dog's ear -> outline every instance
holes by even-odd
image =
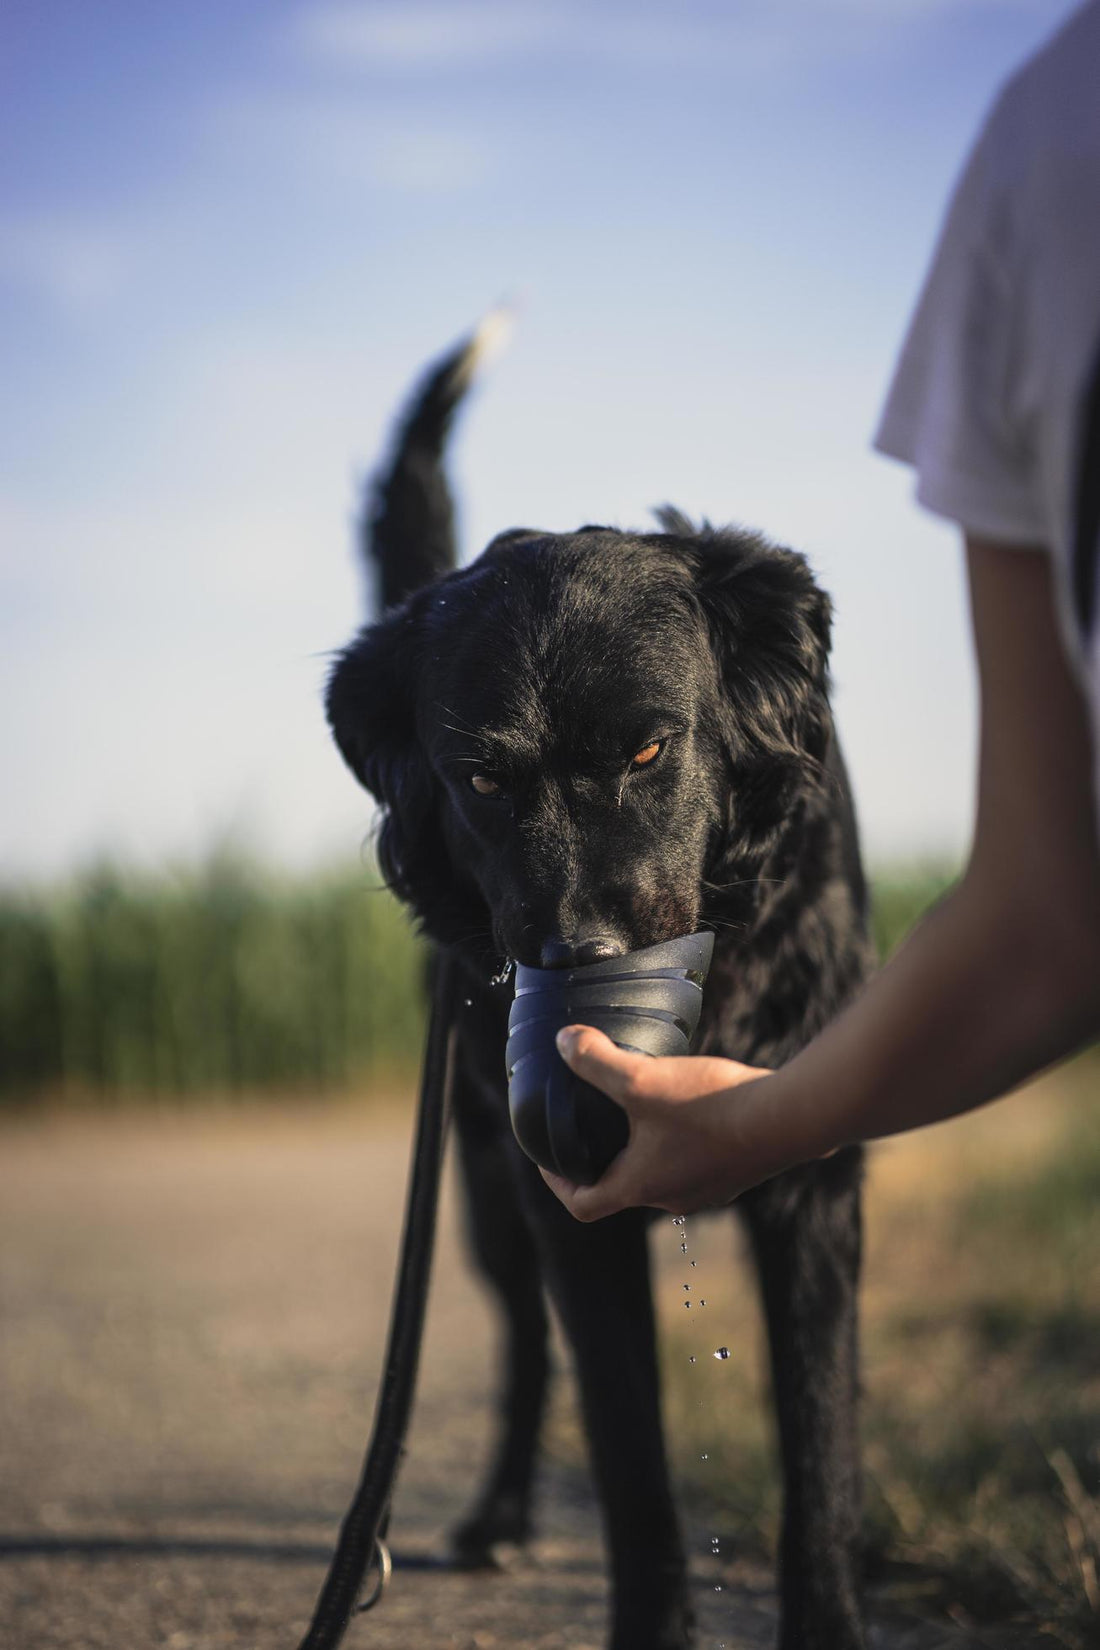
[[[723,687],[726,746],[739,769],[767,764],[773,778],[784,770],[791,781],[818,778],[833,730],[828,695],[828,661],[831,627],[831,605],[802,556],[745,533],[704,531],[696,540],[697,591],[707,621]]]
[[[416,596],[378,623],[364,630],[338,657],[329,676],[325,698],[326,714],[336,743],[351,771],[382,806],[383,812],[377,845],[378,858],[384,877],[395,893],[423,913],[426,881],[434,882],[447,862],[430,768],[416,729],[416,691],[422,646],[421,603]]]

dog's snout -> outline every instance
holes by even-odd
[[[553,937],[543,941],[540,952],[540,966],[545,969],[577,967],[607,960],[624,954],[624,946],[610,935]]]

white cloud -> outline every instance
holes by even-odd
[[[702,95],[722,95],[736,85],[780,85],[788,93],[797,78],[817,80],[829,64],[904,55],[912,32],[952,14],[1002,11],[1048,18],[1049,0],[739,0],[736,6],[708,3],[651,6],[572,0],[318,0],[295,15],[281,38],[312,89],[291,94],[236,98],[221,114],[232,140],[272,157],[285,171],[304,167],[310,176],[343,186],[443,195],[478,187],[510,166],[524,138],[520,130],[505,147],[492,137],[492,99],[483,113],[473,95],[455,112],[439,113],[436,88],[449,77],[461,86],[482,70],[496,83],[551,64],[607,74],[640,70],[672,77],[692,76]],[[411,86],[422,89],[414,107]]]
[[[447,192],[470,188],[486,180],[496,168],[489,149],[471,135],[429,126],[395,125],[373,134],[370,152],[364,156],[368,177],[378,186],[416,192]]]
[[[108,226],[54,216],[0,223],[0,279],[28,290],[70,312],[83,313],[95,310],[117,298],[126,286],[135,259],[132,238]]]
[[[475,187],[494,174],[499,160],[490,145],[476,131],[421,115],[326,98],[238,95],[214,110],[213,129],[219,148],[228,142],[234,150],[244,149],[289,170],[299,170],[341,185],[443,194]]]
[[[579,4],[558,0],[552,6],[537,0],[458,0],[445,5],[436,0],[323,0],[299,13],[290,27],[291,46],[308,58],[340,68],[427,73],[533,59],[547,53],[599,62],[713,66],[721,71],[748,70],[798,60],[827,49],[835,53],[862,50],[906,26],[940,14],[985,11],[1049,13],[1049,0],[741,0],[736,8],[687,7],[651,9],[633,5]]]
[[[1037,13],[1051,15],[1050,0],[890,0],[885,7],[882,0],[809,0],[809,4],[816,10],[858,14],[867,18],[882,19],[884,12],[898,21],[907,17],[920,17],[942,13],[957,13],[989,11]]]
[[[414,67],[496,59],[531,53],[559,32],[554,18],[563,14],[541,4],[502,3],[498,0],[458,0],[453,4],[323,4],[302,12],[292,27],[292,37],[309,54],[330,60]]]
[[[548,54],[599,61],[646,61],[680,63],[704,58],[715,50],[745,45],[773,15],[761,0],[751,0],[738,17],[610,11],[559,3],[551,7],[538,2],[502,4],[489,0],[458,0],[447,7],[432,2],[395,5],[389,0],[341,0],[302,11],[291,31],[292,42],[307,56],[331,66],[398,72],[431,72],[538,59]]]

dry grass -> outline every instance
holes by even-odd
[[[868,1187],[868,1236],[864,1312],[864,1428],[869,1567],[895,1596],[963,1622],[1013,1624],[1034,1639],[1082,1648],[1100,1638],[1100,1058],[1095,1053],[972,1117],[881,1146],[873,1154]],[[730,1544],[750,1551],[774,1547],[779,1501],[759,1326],[751,1291],[726,1264],[724,1223],[690,1222],[689,1273],[672,1226],[657,1235],[662,1262],[670,1421],[683,1476]],[[683,1279],[707,1308],[683,1312]],[[711,1353],[728,1344],[730,1358],[717,1363]]]

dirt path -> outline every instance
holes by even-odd
[[[245,1114],[50,1122],[0,1128],[0,1464],[0,1646],[13,1650],[293,1650],[306,1623],[365,1444],[384,1336],[403,1199],[409,1122],[391,1110],[267,1110]],[[560,1446],[547,1467],[537,1561],[490,1578],[419,1569],[398,1573],[382,1607],[353,1627],[347,1645],[393,1650],[602,1646],[605,1601],[600,1544],[587,1482]],[[485,1443],[493,1343],[490,1316],[459,1255],[453,1190],[448,1187],[414,1430],[396,1507],[394,1546],[409,1555],[428,1555],[464,1507]],[[700,1650],[752,1650],[770,1644],[775,1624],[768,1576],[752,1573],[699,1571]],[[940,1630],[877,1624],[878,1650],[929,1650],[972,1642]],[[561,1444],[573,1426],[568,1380],[561,1381],[550,1433]]]

